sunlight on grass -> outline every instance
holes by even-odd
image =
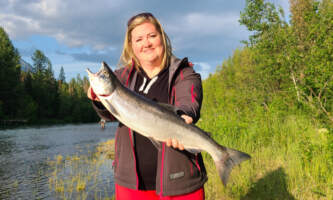
[[[109,158],[112,153],[114,141],[112,140],[100,144],[97,148],[96,152],[92,152],[87,155],[76,155],[68,156],[64,159],[62,155],[58,155],[53,159],[48,162],[49,165],[53,171],[49,174],[49,184],[50,190],[54,192],[56,197],[62,199],[113,199],[113,192],[112,169],[112,160]]]
[[[288,199],[333,199],[333,176],[331,159],[328,157],[332,156],[327,146],[330,137],[331,137],[327,129],[316,128],[316,126],[308,121],[299,117],[291,116],[282,120],[273,115],[256,122],[249,127],[243,132],[244,136],[239,136],[236,141],[234,137],[212,136],[218,138],[218,142],[223,145],[228,144],[233,148],[249,153],[252,157],[251,161],[247,161],[234,168],[231,174],[227,188],[222,185],[212,160],[208,154],[204,154],[204,159],[209,178],[208,182],[205,186],[206,199],[210,200],[221,199]],[[214,126],[207,121],[202,120],[199,125],[203,128],[208,127],[214,132]],[[225,134],[234,135],[237,133],[226,133]],[[221,124],[229,124],[222,121]]]

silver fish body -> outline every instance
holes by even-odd
[[[223,184],[226,186],[232,167],[251,157],[248,154],[220,145],[209,136],[206,132],[194,125],[185,123],[185,121],[174,112],[171,105],[162,105],[143,97],[123,86],[112,71],[104,61],[100,70],[100,71],[95,74],[92,73],[87,69],[91,86],[103,104],[112,114],[116,118],[121,122],[133,130],[149,138],[153,141],[165,142],[169,138],[177,139],[181,143],[182,143],[185,149],[191,152],[198,151],[206,151],[212,156]]]

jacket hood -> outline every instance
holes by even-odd
[[[182,59],[177,58],[176,56],[172,55],[171,57],[169,69],[169,78],[168,82],[169,84],[169,88],[168,92],[170,93],[171,86],[171,82],[174,77],[174,76],[176,72],[183,63],[188,63],[188,58],[186,57]]]

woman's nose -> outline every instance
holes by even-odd
[[[149,47],[153,44],[151,42],[147,37],[144,41],[144,45],[145,47]]]

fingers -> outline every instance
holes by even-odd
[[[180,143],[178,143],[178,149],[180,150],[184,150],[184,146]]]
[[[187,115],[184,114],[180,116],[185,120],[185,121],[187,124],[191,124],[193,122],[193,118]]]
[[[174,139],[168,138],[170,139],[166,140],[166,144],[168,147],[172,147],[171,146],[176,149],[183,150],[184,150],[184,148],[183,144],[182,144],[177,140],[173,138]],[[180,116],[184,119],[187,124],[191,124],[193,122],[193,118],[187,115],[184,115],[184,114]]]
[[[166,142],[166,145],[169,147],[171,147],[172,143],[172,139],[168,139]]]
[[[170,138],[166,141],[166,145],[169,147],[171,147],[171,146],[176,149],[183,150],[184,150],[184,146],[175,139],[170,139]]]
[[[172,147],[174,148],[178,148],[179,144],[178,146],[178,141],[176,139],[172,139]]]
[[[92,100],[91,92],[92,88],[90,86],[87,91],[87,97]]]

